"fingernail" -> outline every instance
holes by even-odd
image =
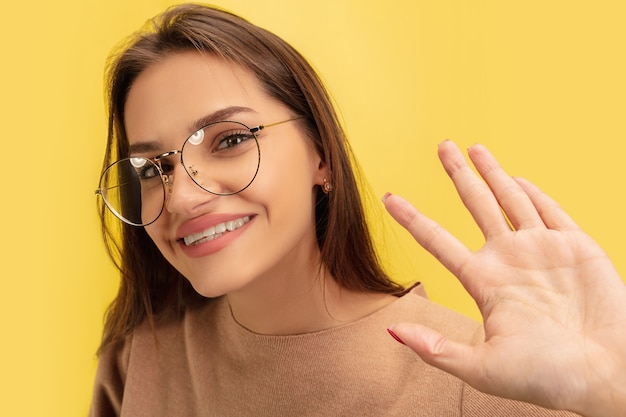
[[[387,192],[382,198],[382,202],[385,203],[388,198],[392,195],[391,193]]]
[[[403,345],[407,345],[393,332],[394,331],[389,328],[387,328],[388,333],[392,336],[395,340]]]
[[[476,146],[480,144],[478,143],[474,143],[468,147],[467,150],[468,152],[474,148]]]

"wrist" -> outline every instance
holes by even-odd
[[[580,396],[580,402],[576,404],[573,411],[587,417],[616,417],[622,415],[626,409],[626,356],[616,360],[608,361],[601,369],[595,368],[593,373],[588,381],[586,393]]]

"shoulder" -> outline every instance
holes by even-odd
[[[122,403],[123,392],[127,373],[129,358],[132,342],[132,333],[123,340],[116,343],[112,343],[104,347],[99,354],[98,363],[90,411],[90,416],[95,417],[116,416],[120,415]]]
[[[463,416],[470,416],[481,417],[487,415],[494,417],[522,416],[527,417],[580,417],[579,415],[567,411],[557,410],[551,410],[524,402],[507,399],[486,394],[476,390],[468,385],[464,383],[462,407]]]
[[[161,368],[155,365],[163,363],[166,367],[168,352],[175,356],[184,351],[186,340],[200,321],[210,320],[213,315],[211,311],[215,309],[218,303],[206,298],[202,303],[198,302],[188,306],[179,314],[170,313],[157,315],[152,322],[146,319],[122,340],[103,347],[99,354],[90,412],[90,417],[120,416],[122,408],[122,400],[128,393],[128,384],[135,386],[137,378],[150,380]]]

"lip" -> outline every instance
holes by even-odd
[[[189,257],[198,257],[207,255],[218,251],[227,246],[243,232],[253,220],[256,215],[249,213],[229,213],[227,214],[209,214],[188,221],[182,224],[178,229],[176,235],[176,243]],[[237,229],[228,232],[219,238],[188,246],[185,244],[184,237],[200,233],[217,225],[246,217],[250,218],[247,222]]]

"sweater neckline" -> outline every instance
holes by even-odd
[[[218,311],[219,321],[223,323],[225,329],[230,329],[237,338],[251,339],[257,341],[282,341],[312,338],[319,338],[323,336],[332,336],[336,333],[352,327],[369,326],[371,322],[380,319],[385,320],[385,317],[392,317],[396,315],[394,312],[402,309],[404,305],[411,302],[411,298],[415,296],[423,298],[427,298],[423,286],[421,282],[417,282],[407,288],[401,293],[397,295],[398,299],[379,309],[359,319],[342,323],[323,329],[309,332],[281,335],[266,334],[255,332],[240,324],[235,318],[233,314],[227,297],[222,297],[219,301],[219,306],[216,306]]]

